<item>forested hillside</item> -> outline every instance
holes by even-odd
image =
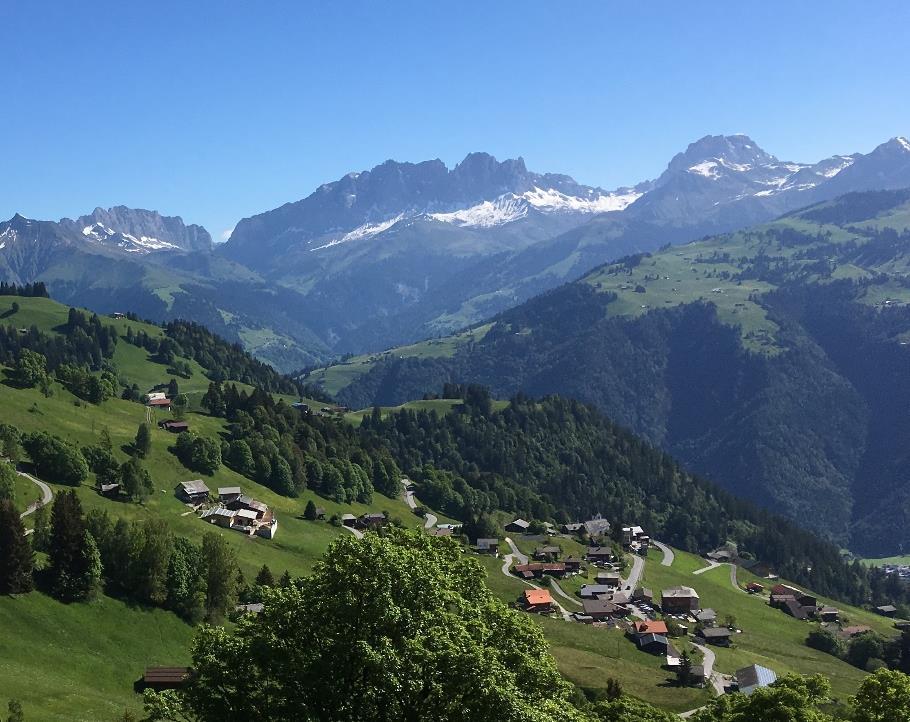
[[[557,394],[593,403],[615,420],[670,452],[686,466],[736,493],[802,522],[865,554],[893,552],[910,543],[910,482],[903,459],[908,389],[910,272],[910,191],[851,194],[753,229],[630,258],[592,271],[582,280],[539,297],[500,316],[480,340],[457,347],[451,358],[397,358],[395,351],[367,363],[352,359],[356,371],[337,397],[351,406],[391,405],[435,391],[445,382],[475,382],[489,386],[495,396]]]

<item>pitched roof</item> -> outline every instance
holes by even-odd
[[[590,599],[583,600],[584,613],[589,615],[600,614],[619,614],[623,612],[622,608],[612,602],[604,600]]]
[[[523,528],[527,528],[530,526],[530,522],[527,521],[520,518],[518,518],[509,523],[509,525],[514,525]]]
[[[241,493],[241,487],[237,486],[232,487],[218,487],[218,493],[220,496],[227,495],[231,495],[235,494],[240,495]]]
[[[196,494],[209,493],[209,489],[205,483],[200,479],[196,480],[181,482],[180,485],[185,493],[190,494]]]
[[[699,633],[704,639],[715,639],[726,638],[732,636],[732,632],[728,628],[722,627],[709,627],[701,630]]]
[[[771,685],[777,678],[775,671],[759,665],[754,664],[737,671],[735,676],[738,682],[740,691],[748,694],[756,688]]]
[[[669,644],[666,636],[652,633],[648,633],[639,637],[637,641],[639,647],[643,647],[651,644],[658,643],[665,647]]]
[[[668,629],[665,621],[661,620],[646,620],[644,621],[636,621],[634,624],[635,631],[640,634],[659,634],[664,635],[668,634]]]
[[[662,590],[662,598],[693,598],[698,599],[699,595],[693,588],[684,586],[678,586]]]
[[[181,683],[188,679],[192,674],[192,669],[187,667],[151,667],[146,669],[143,678],[144,682],[148,684],[175,683]]]
[[[476,546],[480,549],[486,549],[492,546],[498,546],[499,541],[498,538],[478,538]]]
[[[549,604],[552,604],[553,601],[549,591],[541,589],[529,589],[524,591],[524,595],[526,603],[533,606]]]
[[[587,594],[593,595],[600,594],[607,594],[612,593],[613,587],[606,585],[600,585],[596,584],[594,585],[584,584],[580,590],[580,594],[583,596]]]

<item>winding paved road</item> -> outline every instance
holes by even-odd
[[[628,577],[624,582],[624,585],[630,587],[630,591],[635,591],[639,584],[644,568],[645,561],[644,558],[636,554],[632,555],[632,568]]]
[[[520,552],[520,551],[514,543],[512,539],[506,536],[505,540],[509,546],[511,550],[511,554],[508,556],[513,556],[518,563],[519,564],[528,564],[528,557]]]
[[[50,503],[53,497],[52,489],[44,482],[25,472],[17,471],[18,475],[29,480],[38,486],[42,493],[41,500],[30,504],[20,516],[22,518],[34,513],[37,509]]]
[[[668,546],[653,539],[652,542],[656,547],[660,549],[663,554],[663,558],[661,562],[661,566],[671,566],[675,558],[674,551]]]
[[[721,563],[711,560],[706,560],[708,565],[693,571],[693,575],[698,575],[723,565]]]
[[[417,506],[413,491],[410,489],[411,481],[406,479],[401,479],[401,482],[404,488],[404,501],[413,511]],[[425,518],[424,529],[429,530],[435,527],[439,518],[428,511],[427,512],[424,518]]]
[[[700,650],[704,654],[703,663],[706,679],[708,679],[714,690],[719,695],[724,695],[724,687],[722,682],[718,676],[714,673],[714,667],[716,660],[716,655],[709,647],[693,642],[693,646]]]

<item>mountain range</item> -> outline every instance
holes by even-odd
[[[594,266],[619,257],[767,221],[789,211],[851,191],[910,187],[910,142],[895,137],[867,154],[838,155],[812,164],[781,161],[744,135],[703,137],[672,158],[659,178],[612,190],[581,185],[565,174],[529,172],[521,158],[501,162],[486,153],[471,153],[451,170],[438,160],[415,163],[389,162],[321,186],[306,198],[240,221],[226,244],[214,247],[206,230],[154,212],[118,207],[56,222],[14,218],[0,225],[0,279],[16,282],[45,281],[56,299],[105,311],[129,308],[154,321],[190,316],[286,371],[347,355],[452,333],[580,276]]]

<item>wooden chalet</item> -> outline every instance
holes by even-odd
[[[150,667],[146,669],[142,679],[142,687],[145,689],[151,689],[157,691],[179,689],[186,685],[192,679],[193,673],[192,668],[186,667]]]
[[[510,521],[505,527],[505,530],[509,532],[520,533],[526,533],[530,526],[530,522],[520,518]]]
[[[182,420],[176,420],[170,419],[159,422],[158,426],[164,430],[173,433],[182,433],[188,431],[190,427],[189,422]]]
[[[182,482],[176,486],[176,496],[186,503],[195,504],[204,502],[209,500],[210,491],[206,484],[200,479]]]
[[[522,596],[519,600],[525,610],[529,612],[544,613],[552,611],[555,605],[549,591],[542,589],[529,589],[524,591]]]
[[[729,646],[732,635],[731,630],[725,627],[706,627],[695,633],[702,638],[708,644],[720,646]]]

